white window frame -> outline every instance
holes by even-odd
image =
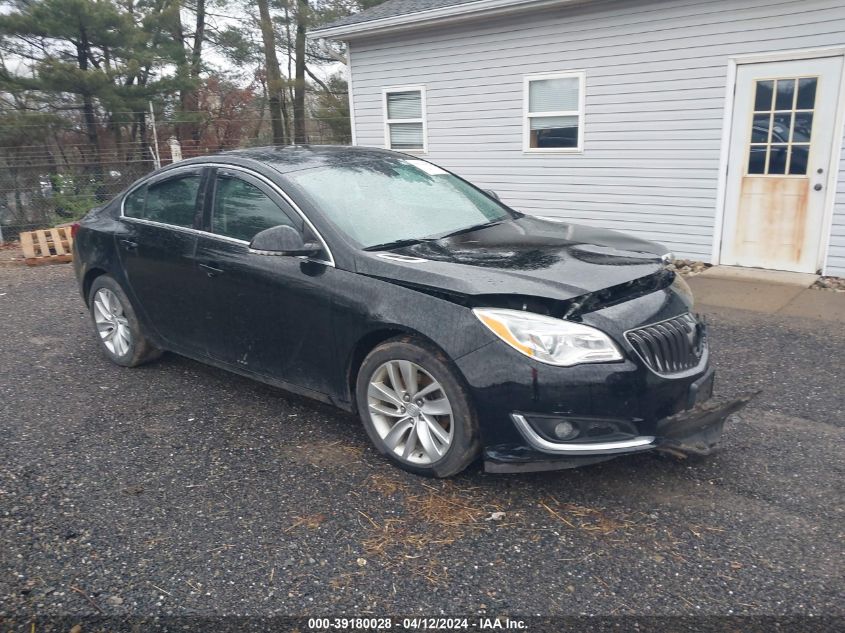
[[[584,70],[563,72],[524,75],[523,113],[523,152],[534,154],[570,154],[583,153],[584,137],[585,94],[586,74]],[[577,78],[579,82],[579,110],[572,110],[537,113],[532,114],[529,110],[529,91],[531,82],[537,80],[560,79]],[[530,148],[530,118],[556,117],[560,116],[578,116],[578,138],[577,147],[567,148]]]
[[[390,135],[390,124],[403,123],[422,123],[422,129],[423,147],[420,149],[396,149],[396,151],[414,154],[428,154],[427,125],[426,88],[424,85],[415,85],[413,86],[403,86],[383,88],[382,95],[385,147],[387,149],[392,149]],[[388,115],[387,98],[389,94],[415,91],[420,92],[421,98],[421,118],[407,119],[389,119]]]

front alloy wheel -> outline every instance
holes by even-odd
[[[480,450],[478,425],[467,387],[457,370],[443,353],[425,342],[406,336],[386,341],[374,349],[364,360],[357,375],[356,398],[359,413],[368,434],[378,450],[403,469],[423,476],[448,477],[464,470],[477,456]]]
[[[377,369],[369,383],[368,394],[368,403],[373,426],[387,448],[400,458],[413,464],[428,465],[441,459],[448,451],[452,441],[454,428],[452,408],[442,386],[430,374],[417,364],[406,360],[393,360],[383,364]]]

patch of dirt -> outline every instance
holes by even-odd
[[[363,448],[359,446],[353,446],[337,442],[329,443],[315,443],[286,446],[281,449],[282,456],[295,461],[304,461],[316,467],[323,468],[342,468],[360,461],[363,453]]]
[[[1,243],[0,244],[0,265],[15,265],[20,264],[25,264],[19,242],[15,241],[10,241]]]

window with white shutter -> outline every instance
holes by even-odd
[[[426,151],[425,94],[424,87],[403,87],[384,89],[385,144],[387,148],[403,151]]]
[[[584,94],[585,75],[582,71],[573,73],[533,75],[525,77],[524,112],[524,151],[529,152],[581,152],[583,145]]]

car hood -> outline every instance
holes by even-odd
[[[460,295],[513,294],[564,300],[647,277],[661,271],[664,265],[661,256],[668,251],[661,245],[613,231],[527,216],[445,238],[378,252],[364,252],[357,264],[357,272],[404,285]]]

